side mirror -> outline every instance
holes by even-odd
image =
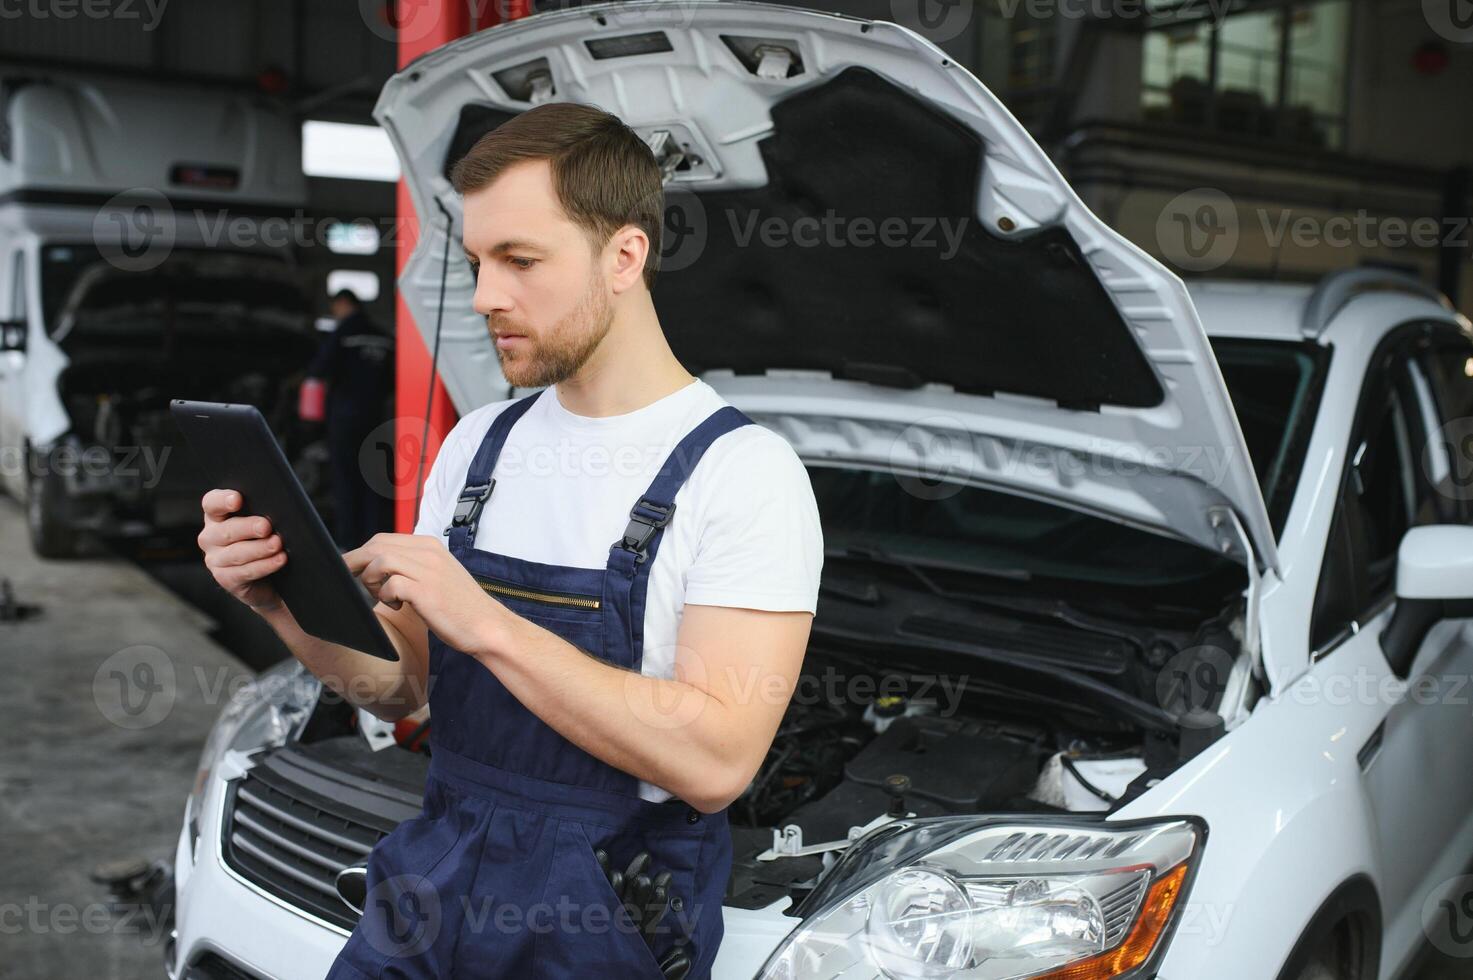
[[[26,322],[22,320],[6,320],[0,322],[0,351],[24,351],[26,346]]]
[[[1455,525],[1432,525],[1413,528],[1406,533],[1399,548],[1396,586],[1397,606],[1390,622],[1380,638],[1382,648],[1393,671],[1404,680],[1418,651],[1431,628],[1444,619],[1473,617],[1473,526]]]

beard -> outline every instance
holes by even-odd
[[[495,348],[504,377],[511,386],[522,388],[546,387],[570,378],[587,362],[612,327],[613,314],[600,277],[590,276],[587,290],[574,309],[550,328],[539,335],[527,333],[524,351]]]

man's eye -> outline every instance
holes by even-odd
[[[528,270],[534,266],[536,261],[535,259],[516,257],[511,257],[507,260],[515,267],[522,270]]]
[[[467,260],[469,268],[473,276],[478,276],[481,262],[473,260]]]

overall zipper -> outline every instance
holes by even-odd
[[[590,596],[567,593],[559,593],[534,590],[478,576],[474,576],[481,588],[488,593],[549,604],[595,610],[601,607],[601,600]]]

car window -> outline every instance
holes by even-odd
[[[1281,536],[1302,470],[1307,445],[1314,426],[1330,356],[1329,349],[1318,344],[1212,338],[1212,346],[1242,432],[1276,536]]]
[[[1449,501],[1453,515],[1447,519],[1461,523],[1473,523],[1473,344],[1459,342],[1434,345],[1420,359],[1421,366],[1429,380],[1437,407],[1437,425],[1434,438],[1429,441],[1429,455],[1425,462],[1430,481]]]
[[[1364,622],[1394,593],[1397,554],[1402,538],[1411,527],[1441,521],[1443,501],[1433,488],[1422,463],[1429,437],[1427,416],[1411,371],[1407,346],[1403,344],[1384,349],[1373,359],[1365,380],[1350,443],[1350,455],[1333,519],[1312,614],[1311,645],[1321,651],[1349,629],[1351,621]]]

